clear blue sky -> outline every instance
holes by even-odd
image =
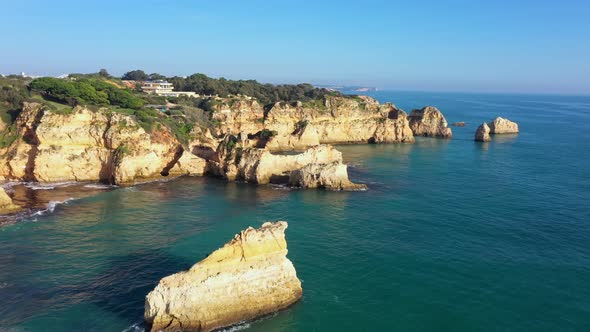
[[[204,1],[108,0],[96,1],[0,0],[0,73],[26,73],[53,75],[74,72],[94,72],[103,67],[117,75],[136,68],[168,75],[186,75],[196,72],[236,79],[254,79],[271,83],[309,82],[319,84],[365,85],[402,90],[477,91],[502,92],[538,92],[590,94],[590,0],[572,0],[416,1],[302,1],[214,0]]]

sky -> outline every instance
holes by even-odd
[[[590,0],[496,0],[492,1],[440,0],[387,1],[369,0],[346,1],[218,0],[213,1],[135,0],[70,1],[66,0],[0,0],[0,73],[7,74],[24,72],[37,75],[56,75],[75,72],[96,72],[103,67],[116,76],[133,69],[183,76],[198,72],[231,79],[252,79],[272,83],[299,83],[372,86],[384,89],[430,91],[590,94]]]

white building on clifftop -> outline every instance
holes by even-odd
[[[163,80],[157,80],[155,81],[147,81],[142,84],[142,91],[151,94],[156,94],[160,96],[173,97],[177,97],[181,95],[192,97],[199,97],[195,92],[188,92],[174,91],[173,84]]]

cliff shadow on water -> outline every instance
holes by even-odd
[[[11,284],[0,286],[0,297],[11,303],[20,302],[19,307],[28,310],[11,310],[0,316],[0,326],[19,326],[31,324],[32,331],[43,325],[47,330],[58,330],[67,324],[69,330],[87,330],[89,325],[95,330],[104,323],[85,316],[76,316],[73,320],[68,310],[75,310],[76,306],[96,306],[113,317],[117,317],[119,321],[135,322],[137,327],[144,327],[143,319],[145,296],[157,285],[161,278],[188,269],[195,263],[166,253],[162,250],[156,249],[146,249],[120,257],[113,257],[104,265],[109,267],[92,278],[78,278],[50,287],[45,287],[41,284]],[[50,311],[54,311],[52,315],[63,316],[64,320],[44,318]],[[0,265],[5,260],[12,257],[0,257]],[[52,308],[48,313],[47,308]]]

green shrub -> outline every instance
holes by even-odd
[[[263,130],[259,132],[258,137],[263,139],[267,139],[275,136],[279,133],[276,131],[267,129],[263,129]]]
[[[72,105],[82,104],[99,105],[110,105],[119,106],[123,108],[140,109],[146,101],[134,95],[129,89],[121,89],[116,86],[101,79],[81,78],[75,81],[48,77],[44,77],[33,80],[28,87],[33,91],[39,92],[48,99]]]
[[[18,137],[16,133],[14,128],[11,127],[6,130],[0,133],[0,148],[4,148],[12,144],[17,138]]]
[[[308,124],[308,120],[299,120],[296,124],[296,129],[299,131],[305,129]]]

